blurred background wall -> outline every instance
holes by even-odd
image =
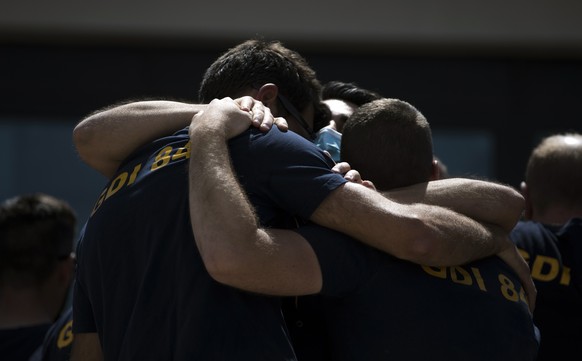
[[[550,133],[582,129],[579,107],[582,101],[582,2],[559,0],[538,1],[360,0],[270,2],[261,0],[239,1],[130,1],[2,0],[0,15],[0,190],[0,200],[21,193],[40,191],[67,199],[78,211],[81,222],[85,221],[106,179],[79,161],[70,140],[73,125],[94,110],[128,99],[167,98],[194,101],[203,70],[222,52],[241,41],[257,36],[278,40],[303,54],[324,82],[331,80],[351,81],[389,97],[401,98],[415,105],[430,121],[435,139],[435,151],[453,176],[481,177],[519,187],[530,150],[541,137]]]

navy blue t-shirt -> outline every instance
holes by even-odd
[[[252,294],[219,284],[208,275],[196,247],[191,228],[188,203],[188,160],[189,156],[188,131],[184,129],[172,136],[160,139],[138,151],[125,162],[102,193],[85,227],[77,249],[78,264],[74,292],[74,333],[99,332],[105,359],[216,360],[295,360],[281,312],[279,298]],[[315,146],[292,132],[284,133],[275,128],[264,135],[253,128],[229,142],[235,168],[264,225],[293,224],[295,218],[307,219],[329,193],[345,182],[342,176],[330,172],[332,162]]]
[[[301,227],[297,231],[308,240],[318,256],[323,278],[323,286],[318,309],[327,330],[321,343],[330,347],[331,354],[326,356],[333,360],[360,360],[364,361],[397,360],[535,360],[538,347],[538,335],[526,302],[523,288],[516,274],[498,257],[491,257],[458,267],[428,267],[401,260],[362,244],[340,233],[314,225]],[[312,295],[309,303],[303,306],[301,297],[297,299],[299,312],[318,314],[308,307],[315,305]],[[311,360],[310,353],[297,343],[298,355],[305,355],[305,360]],[[320,357],[322,350],[310,350]],[[294,332],[312,332],[308,329]]]
[[[513,240],[530,266],[532,277],[538,290],[534,319],[540,330],[541,336],[540,350],[538,360],[563,360],[576,359],[582,356],[582,218],[574,218],[562,226],[553,226],[531,221],[520,221],[509,236]]]
[[[44,336],[49,328],[51,323],[37,325],[10,329],[0,329],[0,360],[21,361],[28,361],[38,350],[41,346]]]
[[[69,361],[73,341],[72,326],[72,318],[73,316],[72,307],[68,307],[51,326],[47,332],[41,347],[36,354],[32,357],[30,361]]]

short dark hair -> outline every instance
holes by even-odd
[[[525,178],[532,204],[537,211],[543,213],[551,206],[555,206],[579,208],[582,203],[582,194],[581,190],[582,180],[582,134],[570,132],[569,133],[555,134],[542,139],[538,145],[534,148],[528,160]]]
[[[71,206],[63,200],[41,193],[37,193],[13,197],[4,201],[0,206],[0,285],[10,285],[14,287],[30,287],[39,285],[51,275],[58,261],[67,257],[72,253],[77,217]]]
[[[256,39],[250,39],[228,50],[212,63],[206,71],[200,86],[198,95],[200,103],[207,103],[216,98],[236,97],[247,88],[269,83],[273,83],[277,85],[281,93],[300,111],[304,110],[309,104],[313,105],[315,110],[314,123],[314,130],[318,130],[329,122],[329,111],[321,103],[321,84],[316,76],[316,72],[311,68],[306,60],[298,53],[285,47],[280,41]]]
[[[358,170],[364,179],[370,179],[380,191],[428,181],[432,171],[433,150],[431,130],[425,117],[412,105],[402,100],[385,98],[373,101],[365,104],[356,109],[346,122],[343,129],[341,149],[341,159],[349,163],[351,167]]]
[[[383,97],[378,93],[374,92],[374,91],[359,87],[356,83],[351,82],[329,81],[323,85],[322,92],[322,100],[333,99],[338,99],[352,103],[359,107],[371,101],[380,99]]]

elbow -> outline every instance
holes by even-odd
[[[207,243],[205,247],[201,247],[202,245],[197,238],[197,243],[200,255],[204,266],[211,278],[220,283],[235,287],[237,286],[236,281],[245,271],[245,264],[251,261],[245,259],[244,254],[245,253],[221,243],[216,240],[212,240]]]
[[[224,255],[214,256],[207,255],[202,258],[203,260],[204,266],[211,278],[220,283],[235,287],[236,286],[236,275],[240,276],[240,268],[236,261],[236,257],[228,257]]]
[[[408,237],[406,237],[405,243],[406,247],[402,250],[405,251],[398,257],[418,264],[429,265],[437,265],[434,260],[438,258],[440,239],[439,235],[441,231],[433,225],[418,216],[412,215],[407,220],[406,225]]]
[[[97,171],[107,178],[111,178],[115,173],[118,167],[121,162],[107,156],[107,148],[99,138],[94,129],[92,128],[91,123],[95,116],[90,116],[79,123],[73,130],[72,139],[75,150],[80,160],[93,169]]]
[[[85,119],[75,126],[73,130],[73,143],[78,154],[83,161],[86,161],[88,157],[87,152],[90,148],[93,137],[93,132],[91,132],[87,122],[91,117]]]
[[[475,227],[474,222],[464,222],[464,216],[459,219],[451,218],[445,214],[446,217],[428,217],[414,216],[409,220],[408,225],[412,231],[409,233],[410,237],[408,241],[409,247],[406,256],[406,260],[422,265],[435,267],[459,265],[474,259],[473,250],[467,248],[466,244],[475,244],[467,240],[482,240],[488,238],[488,233],[483,230],[479,227]]]
[[[440,259],[438,255],[439,250],[434,241],[428,236],[418,238],[411,242],[412,246],[409,255],[407,256],[407,260],[418,264],[430,266],[441,266],[441,262],[436,260]]]
[[[525,208],[525,199],[523,195],[518,191],[516,189],[510,188],[511,194],[513,198],[513,202],[512,202],[514,209],[514,211],[517,216],[516,222],[522,215]]]
[[[92,151],[95,146],[95,135],[90,126],[89,125],[88,120],[92,118],[90,117],[80,122],[73,130],[72,139],[76,152],[78,156],[84,163],[97,170],[100,171],[97,164],[96,164],[92,155]]]
[[[503,193],[506,213],[506,222],[501,225],[503,229],[507,231],[511,231],[522,216],[525,208],[525,200],[522,194],[513,188],[507,186],[504,195]]]

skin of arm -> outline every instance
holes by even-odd
[[[160,136],[169,134],[189,124],[193,115],[204,109],[207,105],[196,105],[167,101],[147,101],[127,104],[99,111],[81,121],[74,130],[74,142],[81,159],[108,178],[112,176],[122,161],[138,147]],[[432,212],[441,212],[440,216],[458,226],[469,226],[472,230],[465,235],[477,233],[481,235],[469,242],[447,242],[439,244],[446,234],[443,230],[439,231],[436,218],[432,225],[422,220],[423,216],[431,216],[429,212],[425,215],[421,205],[417,205],[399,209],[399,205],[389,201],[389,207],[395,207],[392,211],[384,208],[379,211],[389,214],[398,226],[402,226],[404,234],[396,229],[384,229],[389,227],[379,227],[374,235],[361,238],[364,242],[407,260],[428,265],[455,265],[496,253],[521,274],[522,266],[506,243],[499,240],[503,237],[494,237],[492,232],[446,209],[434,208]],[[476,189],[467,187],[457,187],[445,188],[446,182],[435,183],[431,181],[429,186],[403,190],[397,196],[394,192],[390,196],[407,202],[420,201],[444,205],[457,211],[487,222],[501,224],[505,230],[509,224],[513,224],[515,216],[497,217],[514,206],[505,208],[504,198],[497,196],[504,207],[491,203],[499,212],[483,212],[472,202],[457,202],[465,198],[455,193],[464,189]],[[347,185],[345,189],[334,192],[314,214],[312,218],[316,223],[339,230],[346,230],[345,226],[358,219],[362,219],[363,223],[352,232],[347,233],[357,238],[368,233],[371,228],[366,226],[375,222],[366,215],[372,210],[364,206],[363,214],[347,212],[357,218],[348,218],[346,223],[333,211],[337,200],[346,197],[355,203],[356,208],[351,204],[345,204],[345,209],[354,211],[360,204],[373,204],[377,194]],[[402,235],[409,234],[410,243],[403,239],[394,241],[384,234]],[[416,231],[419,238],[415,238],[411,229]],[[415,207],[420,213],[416,214],[412,211]],[[473,191],[472,195],[479,195],[479,192]],[[500,219],[491,219],[491,215]],[[257,123],[256,116],[252,122]],[[521,203],[520,199],[514,203]]]
[[[498,228],[485,226],[471,218],[439,206],[420,204],[402,204],[391,201],[380,194],[358,184],[347,183],[334,191],[321,203],[310,219],[318,224],[347,234],[371,246],[391,254],[398,258],[430,266],[446,266],[457,265],[495,254],[510,246],[510,242],[504,238]]]
[[[389,198],[402,203],[420,203],[436,205],[448,208],[482,222],[497,225],[508,232],[512,230],[521,216],[524,209],[525,203],[523,196],[514,188],[493,182],[464,178],[450,178],[414,185],[382,193]]]
[[[307,241],[297,233],[287,230],[268,230],[260,228],[253,208],[240,185],[233,171],[228,153],[227,140],[248,128],[251,123],[251,117],[248,112],[242,111],[231,99],[213,100],[205,111],[194,116],[190,128],[191,146],[189,188],[190,216],[196,243],[209,274],[219,282],[250,291],[275,295],[299,295],[316,293],[321,289],[322,283],[321,271],[315,253]]]
[[[527,264],[509,238],[507,231],[498,226],[486,226],[466,216],[442,207],[422,204],[401,204],[387,200],[384,196],[358,184],[346,183],[326,198],[313,214],[311,220],[318,224],[347,234],[365,243],[402,259],[429,266],[445,266],[458,265],[489,256],[497,255],[512,267],[523,283],[531,310],[533,310],[537,293]]]
[[[73,130],[73,142],[80,157],[84,162],[108,178],[113,176],[121,162],[135,150],[160,136],[168,135],[189,125],[193,115],[204,109],[207,105],[201,105],[170,101],[141,101],[111,107],[94,112],[79,122]],[[131,137],[126,136],[131,133]]]
[[[97,333],[79,333],[75,334],[73,343],[71,351],[71,361],[104,361],[100,341]]]
[[[121,162],[137,148],[161,136],[170,134],[190,124],[192,117],[207,106],[168,101],[142,101],[111,107],[96,112],[82,120],[73,130],[73,140],[79,156],[87,164],[109,178],[113,175]],[[500,226],[507,231],[511,230],[521,215],[524,205],[524,200],[520,193],[513,189],[499,184],[469,179],[455,178],[429,182],[391,191],[384,194],[389,198],[401,203],[422,203],[446,207],[479,221]],[[350,166],[341,162],[338,167],[340,173],[346,173],[341,169]]]
[[[190,168],[190,188],[189,197],[192,226],[197,245],[208,272],[219,282],[250,291],[275,295],[299,295],[315,293],[321,289],[322,277],[316,255],[307,241],[295,232],[275,229],[261,229],[253,209],[232,170],[226,141],[249,127],[250,115],[223,101],[213,101],[205,112],[194,117],[190,127],[191,147]],[[328,223],[333,228],[348,234],[374,241],[374,236],[378,236],[378,243],[372,245],[404,259],[421,260],[416,263],[440,265],[457,261],[462,264],[469,257],[481,258],[483,253],[496,253],[500,243],[511,248],[499,251],[508,253],[507,259],[523,268],[518,274],[532,281],[527,265],[500,227],[485,227],[470,218],[444,208],[420,204],[402,205],[388,200],[378,193],[362,185],[357,172],[349,172],[356,183],[348,183],[332,193],[317,210],[313,218],[318,223]],[[535,289],[532,283],[525,285],[532,307],[535,300]],[[378,232],[369,232],[377,224],[383,225]],[[336,209],[343,209],[339,217],[333,217]],[[494,237],[498,242],[491,242]]]
[[[482,222],[492,224],[490,230],[499,234],[499,239],[508,241],[508,233],[515,225],[522,213],[524,201],[514,188],[495,183],[471,179],[459,178],[435,181],[409,186],[383,193],[384,196],[402,203],[409,204],[416,202],[443,206]],[[521,280],[528,298],[528,303],[533,313],[537,292],[527,263],[520,254],[517,247],[507,244],[506,248],[495,254],[512,268]],[[372,182],[362,180],[358,172],[354,170],[345,162],[340,162],[334,166],[334,171],[343,174],[345,178],[351,181],[366,185],[368,188],[375,189]]]
[[[348,184],[333,192],[312,216],[312,220],[319,224],[348,234],[372,246],[388,252],[399,258],[427,265],[456,265],[494,254],[506,249],[509,245],[492,236],[492,232],[471,219],[444,208],[424,206],[419,204],[405,205],[379,199],[380,194],[356,184]],[[188,125],[184,120],[203,109],[207,106],[164,101],[147,101],[124,105],[98,112],[80,122],[74,129],[74,143],[83,161],[109,178],[115,171],[123,159],[139,146],[163,134],[167,134]],[[423,192],[416,191],[417,196],[428,201],[439,202],[449,205],[462,197],[452,196],[454,191],[444,192],[438,197],[428,194],[433,189],[445,189],[430,186]],[[441,242],[450,231],[466,236],[447,242]],[[122,134],[132,134],[131,141]],[[450,225],[439,231],[440,226]],[[394,222],[385,222],[389,218]],[[452,229],[453,225],[459,228]]]
[[[407,204],[420,203],[445,207],[483,223],[498,226],[509,233],[521,217],[525,206],[525,200],[521,193],[509,186],[489,181],[465,178],[447,178],[413,185],[381,192],[386,197],[399,203]],[[352,169],[346,161],[335,164],[333,171],[349,176],[351,172],[358,172]],[[367,181],[372,187],[374,183]]]
[[[282,296],[311,294],[319,292],[322,286],[321,270],[315,253],[307,241],[297,233],[286,230],[261,228],[252,206],[248,200],[233,171],[228,153],[227,140],[245,130],[251,123],[251,116],[226,100],[212,102],[206,111],[195,116],[189,129],[192,147],[189,165],[190,169],[189,186],[190,217],[197,246],[209,274],[219,282],[249,291]],[[348,183],[336,191],[346,193],[340,199],[357,199],[364,202],[355,202],[338,203],[334,197],[328,197],[316,212],[323,211],[322,223],[333,219],[324,215],[335,214],[333,210],[326,211],[326,207],[344,207],[343,217],[338,217],[333,227],[340,228],[352,218],[360,219],[371,218],[370,225],[362,221],[343,228],[345,232],[367,237],[375,219],[384,221],[384,227],[377,227],[389,232],[382,236],[377,248],[386,249],[403,257],[409,256],[430,259],[440,252],[444,252],[438,260],[458,257],[463,261],[468,255],[466,247],[477,249],[477,253],[488,249],[486,240],[490,237],[505,239],[512,248],[502,251],[508,253],[509,261],[525,268],[517,274],[531,281],[527,265],[516,249],[498,226],[488,229],[471,219],[444,208],[424,205],[402,205],[386,200],[383,196],[364,186],[357,172],[349,172],[355,183]],[[532,312],[536,294],[533,281],[524,285]],[[433,248],[425,246],[432,243],[440,243],[446,246]],[[423,242],[421,237],[426,237],[431,242]],[[376,207],[372,213],[369,207]],[[269,116],[267,107],[265,117]]]

